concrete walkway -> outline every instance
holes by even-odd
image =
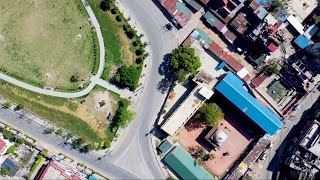
[[[122,90],[111,84],[101,79],[105,65],[105,48],[102,34],[99,23],[98,22],[91,8],[85,0],[82,0],[82,2],[85,7],[85,8],[89,15],[91,23],[94,27],[97,34],[99,44],[100,52],[100,57],[99,68],[97,74],[91,78],[90,79],[91,83],[84,90],[77,92],[70,93],[68,92],[61,92],[52,90],[44,89],[34,86],[13,78],[5,74],[1,73],[0,74],[0,79],[1,79],[15,85],[20,87],[37,93],[56,97],[69,98],[74,98],[81,97],[86,95],[98,84],[108,90],[118,93],[122,97],[128,97],[133,93],[127,90]]]

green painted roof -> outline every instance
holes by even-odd
[[[214,179],[214,177],[208,173],[205,169],[194,160],[191,155],[180,146],[177,146],[174,150],[167,155],[164,160],[169,167],[178,175],[183,179],[199,179],[203,180],[210,179]]]
[[[159,147],[160,151],[163,153],[165,153],[169,151],[173,146],[168,140],[164,141]]]

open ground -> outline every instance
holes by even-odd
[[[27,0],[26,1],[19,0],[15,1],[0,1],[0,32],[1,38],[0,55],[0,70],[16,78],[40,87],[47,86],[63,90],[70,89],[77,89],[80,84],[86,84],[95,68],[95,61],[98,61],[94,55],[99,51],[94,48],[98,47],[95,33],[90,26],[88,19],[89,17],[80,0],[74,1]],[[76,83],[70,83],[70,77],[76,75],[80,81]]]

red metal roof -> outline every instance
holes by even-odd
[[[276,51],[278,47],[273,43],[271,43],[268,45],[268,49],[272,52]]]
[[[202,3],[206,5],[207,4],[209,4],[207,3],[211,0],[200,0]]]
[[[70,180],[81,180],[81,178],[77,175],[76,174],[69,176],[71,175],[66,174],[65,169],[62,168],[52,160],[46,165],[46,167],[40,172],[40,176],[36,179],[41,180],[42,180],[50,167],[52,167],[57,170],[60,171],[61,175],[67,179]]]
[[[209,45],[208,49],[222,60],[226,62],[233,70],[237,72],[241,70],[244,66],[243,66],[235,59],[231,56],[225,51],[217,44],[214,42],[213,42]]]
[[[192,36],[188,36],[183,42],[182,45],[185,46],[191,46],[195,40]]]
[[[2,153],[6,147],[6,142],[4,142],[1,138],[0,141],[0,153]]]
[[[255,77],[252,81],[252,83],[254,87],[259,87],[260,85],[267,77],[266,75],[261,75],[263,76]]]
[[[247,22],[246,14],[245,14],[241,12],[236,16],[236,17],[231,23],[231,24],[238,32],[242,34],[248,29],[247,25],[248,21]]]

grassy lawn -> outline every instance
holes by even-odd
[[[36,94],[32,92],[15,87],[6,83],[0,84],[0,96],[3,96],[17,103],[24,104],[25,108],[33,112],[38,115],[43,117],[81,137],[91,143],[104,141],[105,142],[110,142],[113,138],[113,134],[109,132],[108,127],[109,122],[106,119],[109,113],[114,114],[118,106],[119,96],[115,93],[111,93],[97,86],[90,94],[85,97],[70,100],[62,98],[59,98]],[[108,101],[110,108],[106,110],[96,108],[97,104],[96,94],[100,94],[100,97],[108,96]]]
[[[285,96],[288,91],[281,83],[280,81],[276,80],[273,81],[269,84],[267,88],[267,92],[274,100],[278,102]]]
[[[39,1],[29,0],[18,0],[14,1],[0,1],[0,70],[5,73],[29,83],[42,87],[47,86],[62,90],[74,90],[78,88],[80,84],[87,84],[92,73],[96,73],[99,63],[99,50],[98,41],[95,33],[90,26],[88,22],[88,16],[80,0],[68,1],[61,1],[43,0]],[[74,83],[69,82],[71,75],[77,75],[81,81]]]
[[[132,42],[134,39],[130,40],[122,29],[124,22],[117,22],[114,15],[110,12],[105,12],[100,9],[100,4],[101,0],[87,0],[93,10],[100,25],[104,39],[105,43],[106,55],[106,65],[105,70],[103,76],[104,79],[109,80],[113,76],[116,71],[116,69],[122,65],[129,65],[134,63],[136,56],[132,47]]]

